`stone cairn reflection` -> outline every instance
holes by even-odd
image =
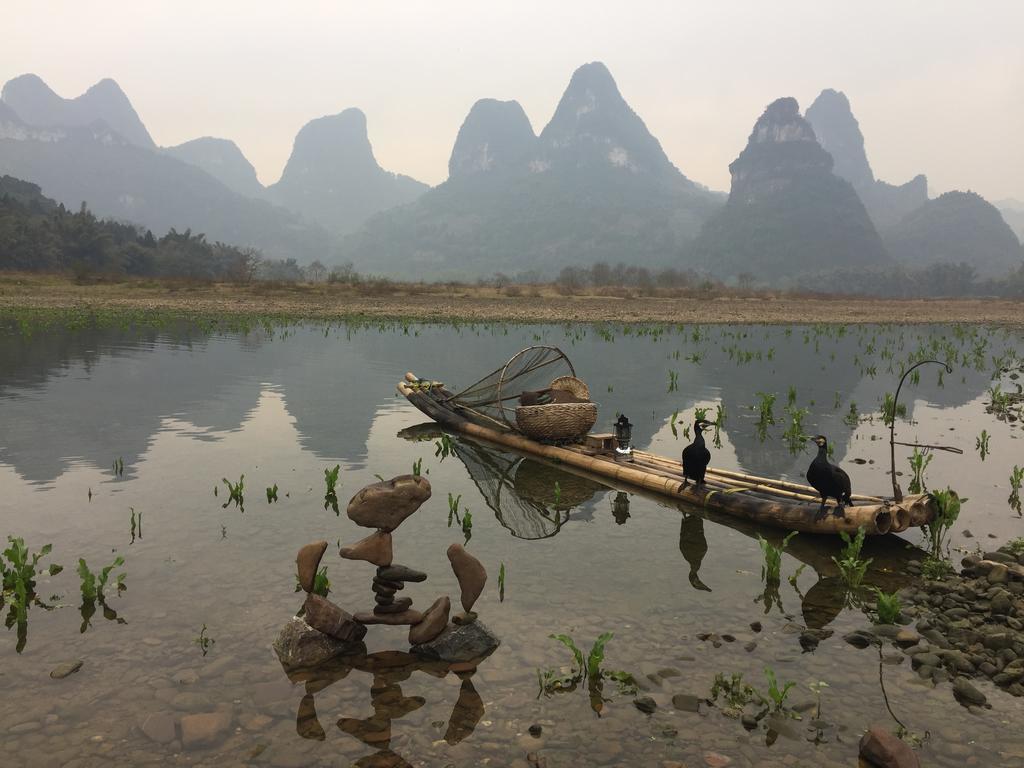
[[[310,666],[342,653],[365,636],[369,624],[406,625],[410,627],[408,638],[412,651],[426,657],[457,663],[482,657],[494,650],[500,641],[477,618],[472,609],[487,582],[487,572],[483,565],[460,544],[451,544],[447,554],[461,591],[460,600],[463,611],[452,617],[455,626],[449,624],[451,602],[448,596],[440,596],[423,612],[413,608],[411,597],[395,597],[407,584],[427,581],[427,574],[393,561],[393,532],[431,496],[431,484],[422,476],[404,475],[364,487],[349,502],[346,515],[359,526],[376,529],[368,536],[339,550],[343,559],[369,562],[377,567],[371,585],[375,603],[371,609],[350,614],[331,601],[313,592],[317,570],[328,545],[326,541],[316,541],[301,547],[296,558],[300,585],[306,593],[303,618],[294,617],[274,644],[279,656],[287,666]]]

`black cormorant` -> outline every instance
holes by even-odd
[[[820,519],[825,516],[825,505],[829,497],[836,498],[837,505],[834,516],[842,516],[844,503],[852,506],[851,495],[851,482],[847,473],[839,467],[829,462],[827,457],[828,445],[827,438],[821,434],[809,439],[818,445],[818,452],[808,469],[806,476],[808,483],[819,492],[822,500],[822,507],[816,519]]]
[[[702,433],[705,428],[714,426],[714,424],[703,419],[697,419],[694,423],[694,438],[692,443],[684,448],[682,452],[682,463],[684,482],[680,489],[685,488],[691,479],[698,485],[703,484],[707,467],[710,461],[710,453],[706,446]]]

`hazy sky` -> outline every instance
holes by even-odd
[[[113,77],[123,87],[158,144],[171,145],[206,134],[235,140],[266,184],[278,180],[297,131],[307,120],[357,105],[365,111],[376,156],[384,167],[436,184],[447,176],[447,159],[460,124],[474,101],[482,97],[519,100],[538,133],[549,119],[573,70],[585,61],[606,62],[625,97],[685,175],[717,189],[728,189],[728,163],[736,157],[763,107],[778,96],[794,95],[805,109],[825,86],[845,91],[860,122],[875,175],[896,184],[926,172],[933,195],[951,189],[972,189],[992,199],[1024,196],[1024,1],[787,0],[738,2],[629,2],[437,0],[417,2],[265,2],[258,0],[105,0],[101,3],[3,0],[0,4],[0,80],[33,71],[64,97],[76,96],[101,77]]]

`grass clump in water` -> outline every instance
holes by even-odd
[[[229,498],[223,503],[222,508],[226,508],[232,503],[242,511],[244,512],[244,474],[242,474],[239,479],[238,483],[232,483],[226,478],[222,478],[222,482],[227,486],[229,494]]]
[[[340,471],[340,464],[336,464],[333,468],[324,469],[326,491],[324,498],[324,509],[332,509],[336,515],[340,515],[336,490]]]

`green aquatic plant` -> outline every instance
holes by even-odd
[[[537,697],[575,690],[580,683],[587,681],[591,707],[599,716],[606,700],[603,696],[603,686],[605,679],[616,683],[619,693],[633,696],[639,689],[633,676],[625,671],[603,668],[606,644],[614,637],[613,632],[606,632],[597,637],[587,657],[568,634],[550,634],[550,638],[558,641],[572,653],[574,663],[567,674],[554,669],[537,670],[539,691]]]
[[[777,547],[757,533],[757,538],[763,554],[764,559],[761,572],[762,580],[766,583],[781,584],[781,564],[782,554],[792,538],[799,532],[793,531],[783,538],[781,545]]]
[[[728,717],[739,718],[745,706],[754,702],[763,702],[764,698],[754,687],[744,682],[742,673],[734,673],[727,677],[725,673],[719,672],[715,677],[709,695],[709,700],[718,703],[719,698],[723,699],[724,705],[721,711]]]
[[[340,470],[340,464],[336,464],[333,468],[328,468],[324,470],[325,484],[324,509],[332,508],[336,515],[340,514],[338,505],[337,488]]]
[[[921,567],[922,576],[927,580],[938,581],[943,579],[955,573],[955,569],[949,561],[942,557],[934,557],[930,555],[923,560]]]
[[[899,620],[901,611],[901,603],[897,593],[887,593],[875,587],[877,623],[889,625],[897,624]]]
[[[78,562],[77,572],[81,580],[80,589],[83,600],[90,600],[103,599],[107,583],[113,571],[123,566],[126,560],[121,556],[117,556],[110,565],[103,567],[97,574],[90,570],[85,560],[81,557]],[[126,575],[123,571],[117,575],[114,585],[118,594],[127,588],[124,582]]]
[[[229,493],[229,497],[221,507],[226,508],[232,503],[242,511],[244,512],[244,474],[242,474],[237,484],[233,484],[226,478],[222,478],[222,482],[227,486]]]
[[[909,461],[912,473],[912,477],[908,485],[909,492],[913,494],[919,494],[928,490],[925,480],[925,472],[927,468],[934,456],[926,449],[922,452],[915,446]]]
[[[1005,544],[1005,549],[1015,556],[1019,556],[1024,553],[1024,537],[1016,537]]]
[[[501,562],[498,576],[499,594],[499,601],[503,603],[505,594],[505,588],[506,570],[504,562]]]
[[[775,672],[772,668],[765,666],[764,672],[768,685],[768,699],[773,712],[779,712],[795,718],[796,714],[786,709],[785,704],[787,698],[790,690],[797,684],[791,681],[786,681],[780,690]]]
[[[136,514],[134,507],[130,507],[130,544],[133,544],[137,537],[140,541],[142,538],[142,512]]]
[[[787,406],[792,408],[795,404],[797,399],[797,390],[795,386],[791,385],[788,387],[787,398]]]
[[[413,462],[412,471],[413,476],[418,477],[421,475],[422,467],[422,456]]]
[[[859,424],[859,415],[856,403],[851,401],[849,409],[843,420],[849,427],[854,428]]]
[[[902,404],[897,405],[892,393],[885,392],[881,410],[883,424],[886,426],[892,426],[895,418],[906,418],[907,414],[906,406]]]
[[[472,519],[472,515],[468,508],[463,511],[461,526],[465,541],[467,545],[472,537],[472,530],[473,524]]]
[[[278,501],[278,487],[276,483],[272,486],[266,488],[266,495],[268,504],[273,503]]]
[[[762,392],[756,392],[759,399],[759,403],[755,408],[758,412],[758,420],[756,426],[757,433],[759,438],[762,442],[766,439],[768,426],[776,424],[775,417],[773,411],[774,404],[776,400],[776,395]]]
[[[435,457],[438,457],[442,461],[450,456],[454,451],[454,443],[449,435],[442,433],[442,434],[439,440],[435,442]]]
[[[1020,515],[1022,511],[1022,504],[1020,494],[1021,489],[1024,482],[1024,468],[1016,465],[1012,469],[1009,481],[1011,488],[1011,492],[1008,498],[1008,504]]]
[[[679,375],[677,371],[669,371],[669,377],[668,392],[670,393],[678,391],[678,377]]]
[[[976,450],[979,452],[981,460],[984,461],[989,452],[989,444],[990,436],[986,429],[983,429],[976,439]]]
[[[937,490],[929,493],[929,498],[936,506],[936,513],[932,519],[923,526],[929,543],[929,552],[932,558],[940,558],[943,552],[946,536],[958,518],[962,506],[968,499],[961,499],[955,490],[948,488],[944,490]]]
[[[865,528],[860,525],[855,536],[851,538],[847,532],[841,530],[840,535],[845,545],[840,558],[832,557],[848,590],[855,593],[860,587],[872,559],[864,559],[860,557],[866,534]]]
[[[706,420],[707,416],[708,408],[702,407],[694,407],[694,421]]]
[[[199,634],[192,640],[200,649],[203,656],[206,656],[211,646],[215,644],[216,641],[207,634],[208,630],[206,625],[204,622]]]
[[[675,409],[672,413],[670,417],[669,422],[670,428],[674,438],[678,439],[677,421],[678,423],[679,410]]]
[[[2,583],[2,591],[5,595],[19,591],[19,584],[26,595],[31,595],[34,591],[40,561],[51,553],[53,544],[46,544],[37,552],[30,555],[23,538],[7,535],[8,546],[0,555],[0,575]],[[45,571],[53,577],[63,570],[62,565],[52,564]]]
[[[805,448],[807,437],[804,431],[803,420],[810,413],[809,409],[793,407],[787,404],[785,411],[789,417],[789,423],[783,435],[785,441],[790,452],[795,455],[800,452]]]
[[[556,508],[560,505],[561,499],[561,488],[559,482],[556,480],[553,487],[553,497],[554,501],[553,504]]]
[[[459,507],[461,498],[461,494],[454,496],[449,491],[448,496],[448,515],[447,524],[449,528],[452,526],[453,519],[457,522],[461,522],[459,519]]]
[[[119,457],[113,461],[112,468],[113,474],[117,477],[123,477],[124,471],[124,462],[122,457]]]

